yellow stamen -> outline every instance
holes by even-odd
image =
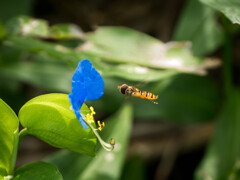
[[[101,124],[99,120],[98,122],[99,128],[98,128],[100,131],[104,128],[105,124],[103,121]]]
[[[86,117],[87,121],[90,123],[94,123],[93,115],[91,114],[87,114]]]
[[[91,105],[90,110],[92,115],[95,115],[96,113],[94,110],[94,109]]]
[[[98,133],[98,129],[99,130],[101,131],[105,125],[104,121],[102,124],[100,121],[97,122],[99,126],[99,128],[97,129],[93,127],[92,123],[96,124],[95,123],[95,122],[93,118],[93,115],[96,114],[93,107],[90,107],[90,110],[91,112],[84,116],[82,113],[82,115],[83,119],[92,130],[98,139],[103,148],[108,151],[112,151],[114,149],[114,145],[115,143],[114,139],[111,138],[110,140],[110,144],[109,144],[102,140],[102,139]]]

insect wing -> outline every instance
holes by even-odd
[[[130,92],[139,92],[140,90],[139,89],[134,87],[135,86],[131,86],[127,87],[132,91]]]

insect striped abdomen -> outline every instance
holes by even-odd
[[[133,96],[138,97],[144,99],[150,100],[154,100],[158,98],[157,96],[150,92],[144,91],[139,91],[139,93],[133,95]]]

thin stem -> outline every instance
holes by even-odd
[[[11,165],[9,174],[11,174],[7,177],[9,178],[13,176],[12,175],[14,174],[14,171],[16,163],[18,148],[19,139],[18,136],[18,130],[14,132],[14,137],[15,135],[14,139],[14,143],[12,157]]]
[[[22,129],[19,133],[19,139],[18,146],[19,146],[22,140],[28,133],[27,128]]]
[[[27,135],[27,129],[25,128],[18,133],[18,131],[14,132],[15,136],[14,146],[13,151],[12,159],[11,168],[9,174],[10,172],[10,176],[7,178],[11,178],[14,173],[14,169],[16,164],[17,154],[19,145],[21,142],[24,136]]]
[[[89,126],[91,128],[98,139],[103,148],[108,151],[112,151],[114,148],[114,144],[111,144],[107,143],[104,141],[102,139],[98,133],[97,131],[99,130],[95,128],[85,119],[87,118],[83,117],[83,119]]]

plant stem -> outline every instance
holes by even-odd
[[[10,175],[14,175],[14,170],[16,163],[18,148],[24,136],[28,134],[27,129],[28,128],[25,128],[23,129],[19,132],[20,133],[16,132],[14,133],[16,137],[15,138],[13,151],[12,160],[10,172]]]
[[[15,135],[14,139],[14,143],[12,156],[12,160],[9,174],[10,174],[9,178],[10,177],[12,176],[10,175],[14,175],[14,170],[16,162],[18,149],[18,144],[19,140],[18,135],[18,130],[14,132],[14,137]]]
[[[27,128],[22,129],[19,133],[19,139],[18,146],[19,146],[22,140],[25,136],[26,135],[28,134]]]

